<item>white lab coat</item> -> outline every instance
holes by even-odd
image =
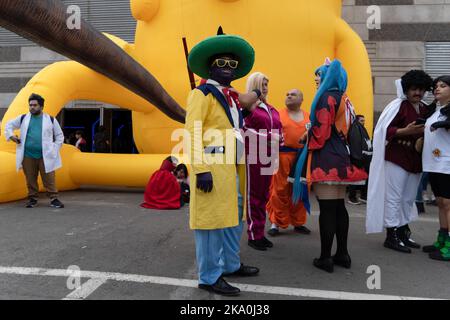
[[[62,165],[59,149],[62,147],[64,140],[64,135],[58,122],[55,118],[52,124],[51,117],[47,114],[43,113],[42,134],[42,141],[43,159],[46,173],[52,172],[63,166]],[[22,117],[20,116],[7,122],[5,129],[5,137],[8,142],[14,134],[14,130],[20,129],[20,135],[21,143],[16,146],[16,168],[18,172],[21,169],[24,156],[25,146],[27,133],[31,117],[29,112],[23,119],[22,123],[20,123]]]
[[[387,129],[390,124],[397,114],[403,101],[407,99],[403,91],[401,79],[397,79],[395,83],[397,90],[397,98],[390,103],[383,111],[378,121],[374,132],[373,145],[373,156],[370,167],[368,183],[367,208],[366,221],[366,233],[376,233],[383,232],[385,216],[386,185],[385,154]],[[418,215],[416,206],[412,207],[411,219],[414,220]]]

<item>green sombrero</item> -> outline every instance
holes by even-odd
[[[220,34],[222,29],[219,29],[219,34],[208,38],[202,41],[192,48],[188,58],[188,65],[192,72],[205,79],[209,78],[210,59],[214,56],[221,54],[225,54],[230,53],[236,56],[239,60],[239,64],[235,72],[236,79],[242,78],[250,72],[253,67],[255,59],[255,52],[252,46],[245,40],[241,37],[236,35],[230,35]]]

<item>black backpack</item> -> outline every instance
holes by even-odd
[[[351,161],[356,167],[361,168],[367,167],[372,157],[372,145],[371,140],[365,128],[358,120],[354,120],[349,129],[347,136],[347,142],[349,149]]]

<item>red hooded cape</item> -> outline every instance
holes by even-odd
[[[168,160],[164,160],[161,166],[161,168],[152,175],[146,187],[144,198],[145,202],[141,204],[141,207],[152,209],[179,209],[181,206],[180,201],[181,191],[180,186],[176,178],[172,173],[175,168],[174,164]]]

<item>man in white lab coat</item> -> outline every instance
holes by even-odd
[[[58,193],[55,182],[55,171],[62,166],[61,159],[59,152],[64,140],[64,135],[57,120],[47,114],[43,113],[44,102],[44,98],[37,94],[32,94],[29,98],[29,113],[17,117],[11,120],[6,124],[5,131],[6,140],[15,142],[17,144],[16,155],[16,167],[18,172],[22,167],[27,181],[29,201],[25,207],[32,208],[37,205],[38,193],[38,185],[37,181],[39,172],[48,196],[51,200],[51,206],[57,208],[62,208],[65,206],[57,199]],[[20,128],[20,138],[12,132]]]

